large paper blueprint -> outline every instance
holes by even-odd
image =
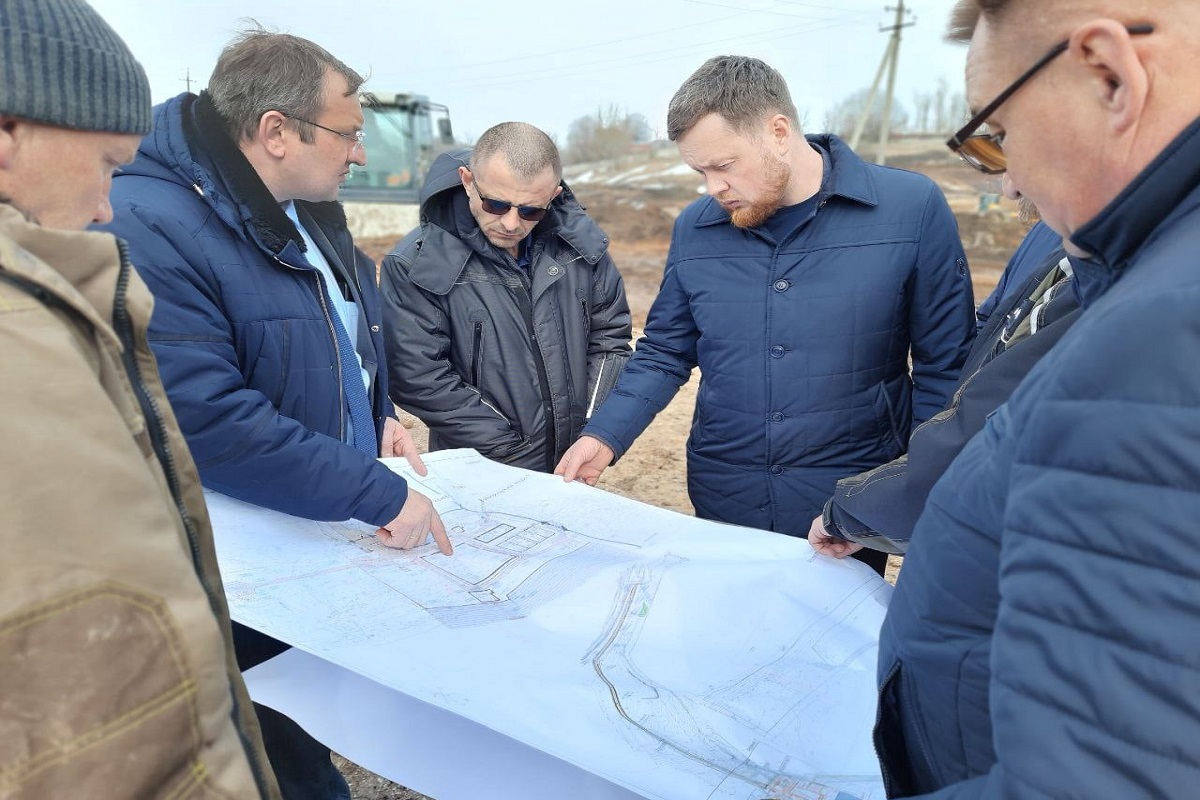
[[[429,477],[415,477],[401,459],[386,462],[434,501],[452,537],[455,555],[441,556],[432,543],[409,553],[383,548],[367,525],[300,520],[209,493],[222,571],[234,618],[394,691],[464,718],[649,798],[883,800],[869,733],[874,719],[876,642],[890,588],[862,564],[815,557],[806,542],[775,534],[706,522],[544,475],[491,463],[468,449],[426,455]]]

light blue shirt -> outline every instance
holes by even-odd
[[[338,287],[336,279],[327,260],[309,233],[301,223],[293,202],[289,201],[280,206],[297,227],[307,247],[306,258],[310,265],[314,267],[321,276],[334,311],[338,316],[352,343],[356,341],[360,311],[356,303],[346,298]],[[370,388],[370,378],[366,370],[362,368],[362,356],[356,349],[355,353],[363,380],[369,396]],[[354,442],[352,428],[347,419],[348,437],[347,441]]]

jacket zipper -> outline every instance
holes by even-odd
[[[473,336],[472,363],[471,381],[473,386],[479,389],[480,369],[481,371],[483,323],[479,321],[474,323]]]
[[[880,765],[882,779],[883,779],[886,797],[893,797],[896,788],[894,779],[880,752],[879,741],[883,735],[880,726],[883,715],[883,694],[887,689],[890,683],[895,679],[901,665],[897,660],[891,667],[881,684],[877,694],[877,705],[874,729],[876,734],[871,738],[877,761]]]
[[[306,272],[311,273],[316,283],[317,294],[334,349],[337,380],[339,392],[339,414],[338,437],[340,441],[346,442],[345,419],[347,413],[340,346],[331,313],[326,300],[324,282],[319,272],[314,269],[306,270],[292,265],[275,256],[275,261],[281,265],[297,272]]]
[[[132,324],[125,303],[132,268],[125,242],[117,239],[120,266],[114,299],[113,327],[123,345],[122,360],[143,414],[148,423],[147,428],[155,453],[164,472],[172,498],[185,529],[196,574],[206,594],[215,618],[219,619],[213,586],[205,573],[200,559],[197,530],[182,498],[176,461],[169,445],[167,428],[156,400],[146,387],[136,360],[136,343]],[[232,719],[249,761],[260,793],[264,797],[268,796],[264,779],[265,773],[256,751],[245,738],[239,721],[240,711],[237,693],[231,690]]]
[[[557,425],[546,367],[540,349],[535,330],[533,317],[531,281],[517,269],[521,282],[523,291],[518,301],[525,319],[531,348],[537,370],[538,380],[543,402],[543,407],[547,422],[547,447],[546,451],[547,471],[552,472],[556,464],[558,446],[557,437]]]

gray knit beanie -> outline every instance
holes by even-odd
[[[0,0],[0,113],[57,126],[83,130],[136,134],[147,134],[151,127],[150,89],[145,72],[117,33],[83,0]]]

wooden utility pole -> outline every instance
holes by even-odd
[[[881,164],[885,163],[890,126],[896,76],[902,29],[914,25],[915,21],[905,21],[906,10],[904,0],[899,0],[898,5],[885,7],[886,11],[895,11],[895,23],[890,27],[880,28],[880,32],[892,32],[849,144],[852,149],[857,149],[869,118],[880,83],[885,71],[887,72],[887,83],[876,161]]]

